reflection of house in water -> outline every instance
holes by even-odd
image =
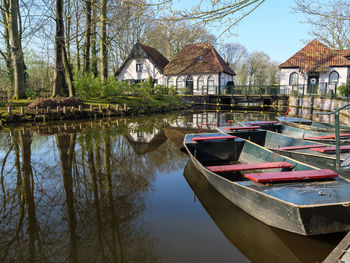
[[[129,143],[135,152],[136,154],[141,155],[146,154],[144,153],[150,152],[156,149],[164,143],[167,139],[167,138],[162,130],[154,129],[152,133],[146,132],[141,132],[137,131],[133,132],[130,132],[126,137]]]
[[[171,127],[176,128],[196,129],[205,130],[215,130],[216,127],[225,126],[232,122],[237,123],[243,121],[270,120],[275,118],[270,114],[251,113],[241,112],[243,113],[237,112],[233,113],[217,112],[202,112],[200,113],[195,113],[188,115],[179,117],[178,119],[169,123]]]

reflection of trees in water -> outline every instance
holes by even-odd
[[[41,147],[35,146],[43,156],[36,156],[36,152],[32,153],[32,135],[27,131],[12,131],[11,141],[7,141],[8,136],[4,133],[0,139],[2,163],[1,168],[0,215],[2,219],[0,225],[0,262],[18,261],[23,262],[64,262],[116,262],[161,261],[157,245],[157,240],[153,235],[149,226],[144,223],[141,216],[145,209],[145,198],[158,171],[167,171],[184,165],[186,157],[168,140],[157,149],[142,155],[137,155],[124,137],[118,133],[118,127],[94,127],[86,128],[80,135],[70,134],[58,135],[42,141]]]

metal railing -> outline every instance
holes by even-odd
[[[336,169],[340,169],[340,145],[339,126],[339,113],[340,111],[345,109],[350,108],[350,103],[349,103],[339,108],[337,108],[332,112],[318,112],[315,114],[322,115],[334,115],[335,121],[335,134],[336,156]]]

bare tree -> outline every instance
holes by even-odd
[[[350,48],[350,4],[348,0],[344,0],[328,1],[328,2],[317,0],[295,0],[296,6],[292,9],[296,12],[304,14],[306,18],[306,23],[312,25],[312,29],[310,33],[311,36],[325,43],[330,47],[334,49],[339,49],[341,50]]]

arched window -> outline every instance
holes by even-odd
[[[185,85],[184,78],[181,76],[179,76],[176,81],[176,89],[179,90],[184,89]]]
[[[204,81],[204,80],[203,76],[199,76],[197,80],[197,90],[199,91],[203,91]]]
[[[168,78],[167,87],[170,88],[172,86],[174,86],[174,82],[172,77],[170,77]]]
[[[290,74],[289,81],[289,85],[295,86],[293,85],[298,85],[298,81],[299,77],[297,72],[294,72]]]
[[[209,76],[207,81],[208,91],[214,91],[214,78],[213,76]]]
[[[332,71],[329,76],[329,84],[338,84],[339,79],[339,75],[337,71]]]

